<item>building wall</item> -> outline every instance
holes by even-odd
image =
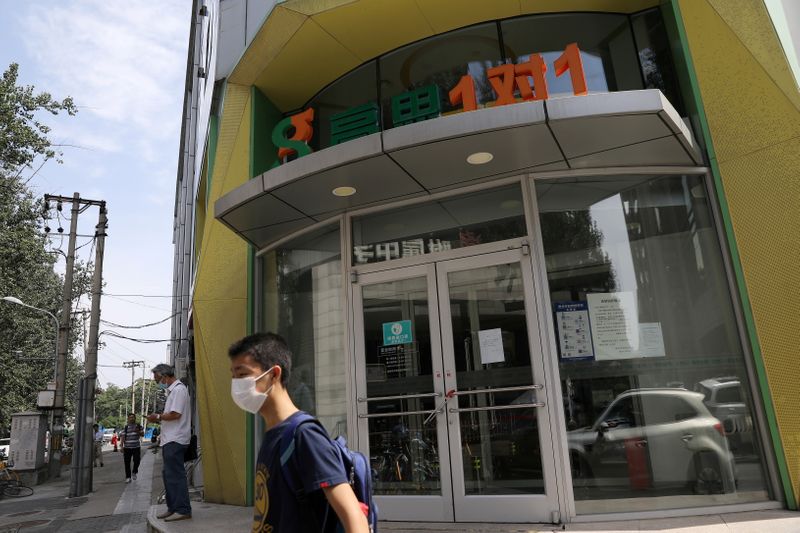
[[[712,166],[717,167],[730,214],[730,219],[761,352],[794,494],[800,493],[800,393],[797,386],[797,348],[800,344],[800,246],[800,175],[800,96],[762,1],[680,0],[679,4],[712,142]]]
[[[248,245],[213,217],[206,218],[193,299],[193,321],[195,336],[195,365],[198,383],[197,391],[204,470],[206,500],[219,503],[244,505],[246,501],[247,465],[246,421],[248,415],[234,404],[230,397],[230,365],[226,350],[230,344],[246,334],[248,296],[247,291]],[[220,126],[214,167],[209,196],[209,207],[221,196],[240,185],[249,178],[250,124],[250,88],[228,84],[224,96],[224,110]]]

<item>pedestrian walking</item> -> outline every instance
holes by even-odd
[[[94,467],[98,467],[97,463],[99,462],[101,467],[104,466],[102,454],[103,436],[103,431],[99,429],[99,425],[95,424],[93,426],[94,463]]]
[[[270,333],[261,333],[246,337],[235,343],[229,349],[232,377],[231,393],[233,401],[242,409],[250,413],[261,415],[267,428],[257,459],[253,531],[264,532],[269,531],[292,532],[320,531],[324,533],[333,533],[341,525],[346,533],[366,533],[370,530],[367,519],[351,486],[336,446],[318,424],[295,425],[294,442],[294,453],[303,497],[291,489],[282,472],[281,440],[286,429],[291,427],[295,418],[305,415],[294,404],[287,391],[292,363],[292,355],[283,337]]]
[[[111,444],[113,447],[113,451],[116,452],[118,451],[117,440],[118,442],[117,433],[115,432],[113,433],[112,434],[111,440]]]
[[[124,456],[124,462],[126,483],[130,483],[132,479],[136,481],[141,458],[140,451],[140,439],[144,434],[142,426],[136,422],[136,416],[134,412],[128,415],[126,426],[120,432],[120,440]],[[133,468],[131,471],[131,459],[133,462]]]
[[[157,518],[169,521],[191,519],[191,506],[188,493],[188,485],[184,463],[184,457],[191,438],[191,417],[189,395],[186,386],[175,377],[174,367],[166,364],[160,364],[152,369],[155,381],[160,389],[165,390],[167,397],[162,414],[147,414],[147,421],[161,423],[161,446],[163,462],[162,472],[166,496],[167,510],[157,514]]]

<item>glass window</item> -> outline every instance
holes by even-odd
[[[474,79],[477,103],[482,104],[495,99],[486,75],[486,69],[502,64],[496,23],[492,22],[440,35],[402,48],[385,56],[380,59],[380,85],[385,129],[397,126],[397,117],[392,117],[392,98],[410,91],[432,85],[438,87],[438,99],[435,103],[444,114],[453,109],[449,102],[448,93],[460,80],[463,75],[470,74]],[[429,118],[421,114],[417,120]],[[455,109],[461,109],[460,103]]]
[[[294,355],[288,391],[297,407],[318,417],[332,435],[344,435],[346,431],[346,353],[344,335],[345,326],[342,310],[342,279],[340,245],[340,231],[338,224],[299,237],[262,256],[262,329],[280,334],[286,339]]]
[[[638,50],[638,55],[645,87],[659,89],[682,116],[686,115],[681,96],[663,18],[659,9],[652,9],[632,16],[631,19]]]
[[[642,176],[568,178],[536,181],[541,230],[556,333],[577,511],[583,513],[623,512],[767,500],[768,496],[762,452],[752,419],[753,406],[744,359],[722,257],[703,176]],[[733,386],[743,393],[738,403],[725,403]],[[617,500],[611,507],[605,500]]]
[[[353,219],[353,264],[358,265],[438,252],[524,236],[526,232],[523,203],[519,184],[507,187],[447,198],[433,202],[409,206]]]
[[[525,17],[507,20],[501,23],[506,58],[516,64],[527,62],[532,53],[541,53],[547,67],[546,76],[549,95],[574,95],[569,74],[556,77],[553,63],[564,51],[568,44],[575,42],[581,51],[581,58],[589,92],[601,92],[642,89],[642,78],[636,58],[636,51],[627,16],[608,14],[554,14]]]
[[[337,144],[335,134],[333,142],[331,137],[332,127],[331,118],[344,112],[358,108],[368,111],[370,104],[377,106],[377,85],[376,62],[370,61],[339,79],[318,93],[306,106],[315,109],[315,130],[311,145],[314,150],[319,150]],[[378,112],[373,112],[374,120],[371,122],[365,117],[360,120],[356,117],[349,123],[355,127],[347,128],[348,132],[341,138],[345,140],[352,138],[346,134],[357,135],[359,128],[365,134],[378,132],[379,128],[375,122],[378,118]],[[368,128],[371,124],[375,128]]]

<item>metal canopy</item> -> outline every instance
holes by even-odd
[[[558,98],[466,112],[391,129],[316,152],[263,173],[222,197],[215,204],[215,217],[259,249],[291,233],[343,211],[431,194],[446,189],[531,171],[618,167],[663,166],[694,166],[702,164],[702,159],[689,130],[673,107],[659,90],[640,90]],[[471,165],[465,159],[475,152],[489,152],[495,157],[485,165]],[[348,197],[333,196],[332,189],[342,186],[354,187],[357,193]]]

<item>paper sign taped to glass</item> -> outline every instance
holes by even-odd
[[[665,356],[662,328],[660,322],[644,323],[639,322],[637,302],[635,292],[600,293],[587,294],[587,300],[592,341],[596,360],[610,360]]]

